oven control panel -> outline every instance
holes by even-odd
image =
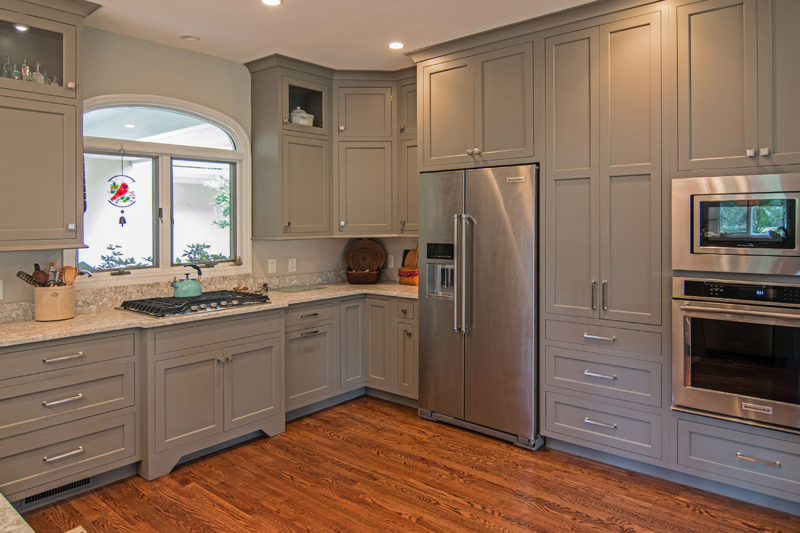
[[[775,303],[780,304],[800,305],[800,286],[740,283],[696,280],[684,280],[683,295],[703,298]]]

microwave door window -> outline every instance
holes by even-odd
[[[795,249],[797,198],[781,198],[779,199],[751,199],[716,201],[699,201],[700,231],[699,241],[701,247],[727,247],[781,249]]]
[[[697,318],[691,318],[691,334],[690,383],[692,387],[795,404],[800,404],[800,328]]]

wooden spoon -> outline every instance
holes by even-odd
[[[61,280],[67,285],[73,285],[78,275],[78,271],[77,268],[70,266],[63,266],[62,269]]]

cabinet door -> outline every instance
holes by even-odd
[[[401,138],[406,137],[416,137],[417,133],[417,91],[415,83],[400,85],[398,93],[398,127]]]
[[[660,13],[655,13],[610,24],[600,27],[600,176],[600,240],[601,318],[650,324],[660,324],[661,260],[661,62]]]
[[[770,155],[758,155],[759,165],[779,165],[800,164],[800,98],[800,62],[797,57],[800,50],[800,34],[797,30],[800,25],[800,2],[793,0],[769,0],[758,3],[758,17],[759,127],[758,149],[768,149]]]
[[[363,387],[365,382],[364,367],[364,344],[365,338],[364,315],[364,299],[341,302],[339,306],[340,340],[340,387],[342,391]]]
[[[225,359],[224,430],[227,431],[245,425],[281,412],[281,342],[279,336],[267,340],[226,348],[223,353]]]
[[[507,48],[480,55],[475,58],[475,147],[481,151],[474,156],[476,162],[520,158],[533,157],[533,46],[531,42],[521,45]]]
[[[282,193],[283,227],[285,233],[312,234],[329,234],[331,230],[331,209],[330,142],[326,140],[318,140],[304,137],[284,135],[282,139]]]
[[[338,370],[338,362],[332,324],[312,327],[286,334],[286,363],[285,372],[286,394],[286,410],[297,408],[329,397],[336,393]]]
[[[339,232],[370,234],[388,233],[392,231],[392,142],[361,142],[347,141],[338,143],[338,176]]]
[[[161,452],[210,435],[223,431],[223,420],[222,399],[224,358],[222,350],[177,357],[155,362],[155,425],[156,451]]]
[[[396,392],[394,366],[392,362],[392,350],[391,317],[390,302],[387,300],[366,298],[366,340],[365,345],[366,373],[366,386],[389,392]]]
[[[424,67],[422,71],[423,87],[422,127],[421,138],[423,145],[422,163],[423,167],[458,164],[471,166],[474,162],[473,156],[466,152],[475,146],[474,133],[475,129],[473,61],[467,58]]]
[[[0,249],[30,248],[40,244],[77,244],[80,238],[77,225],[77,173],[76,106],[66,105],[0,96],[0,160],[2,164],[2,178],[3,192],[0,196]]]
[[[545,175],[546,196],[545,211],[545,295],[547,312],[580,317],[591,317],[597,314],[598,229],[599,221],[598,206],[599,149],[597,125],[599,120],[598,99],[598,29],[594,28],[546,39],[547,86],[546,133],[547,155]]]
[[[417,143],[415,139],[407,139],[400,142],[398,158],[398,180],[397,211],[399,219],[399,232],[404,233],[417,233],[419,229],[419,173],[417,167]]]
[[[399,394],[416,399],[418,395],[418,369],[419,363],[417,325],[413,322],[397,321],[395,331],[395,347],[397,351],[396,359],[398,376],[397,377],[397,390]]]
[[[756,0],[710,0],[677,7],[677,82],[678,170],[713,169],[756,166],[755,151],[749,157],[747,150],[757,150],[758,109],[757,94],[757,65]]]
[[[338,92],[338,138],[359,137],[391,137],[393,128],[392,121],[392,89],[388,87],[356,87],[341,87]]]

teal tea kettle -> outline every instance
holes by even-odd
[[[200,280],[202,273],[200,267],[194,264],[186,264],[182,266],[194,268],[198,274],[196,279],[189,279],[190,273],[186,272],[185,279],[178,280],[176,277],[171,284],[173,287],[173,296],[181,298],[184,297],[191,297],[201,295],[202,291]]]

